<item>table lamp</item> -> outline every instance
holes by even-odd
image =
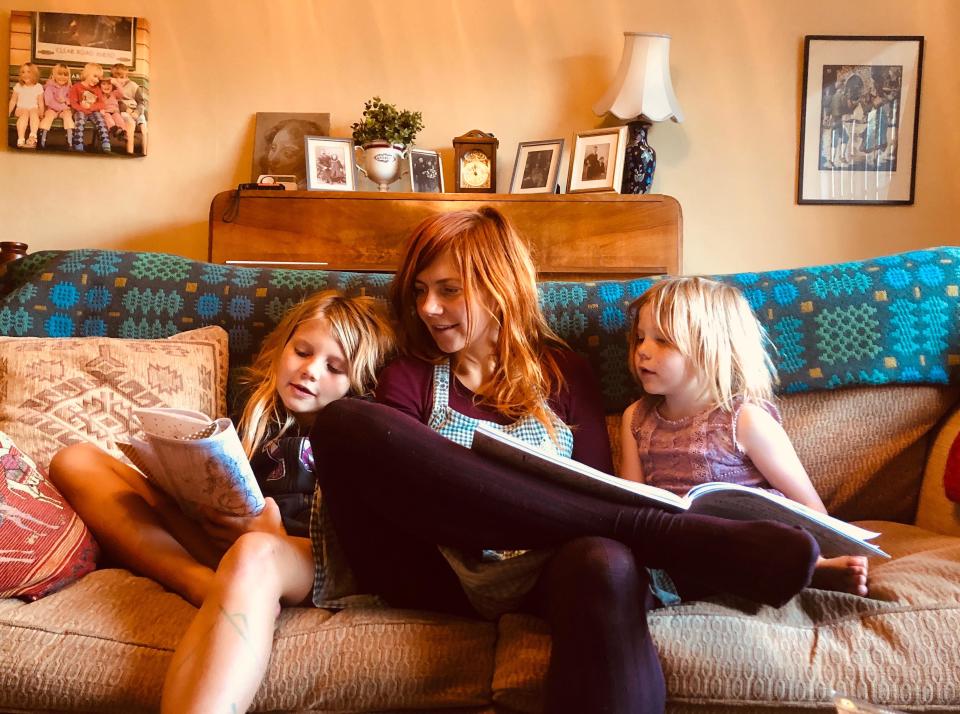
[[[608,112],[628,121],[629,134],[621,193],[643,194],[650,192],[656,163],[656,154],[647,141],[647,132],[652,123],[670,118],[679,123],[683,121],[683,114],[673,90],[669,68],[670,35],[650,33],[624,32],[624,50],[617,73],[608,91],[592,108],[599,117]]]

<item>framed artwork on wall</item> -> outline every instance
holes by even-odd
[[[575,136],[573,154],[571,158],[567,193],[620,191],[622,181],[623,163],[628,135],[628,127],[623,126],[578,132]]]
[[[913,204],[924,37],[919,36],[832,36],[812,35],[805,38],[798,180],[798,204]]]
[[[356,190],[357,184],[356,166],[354,160],[354,143],[352,138],[339,138],[324,136],[305,136],[304,141],[304,150],[306,157],[307,190],[329,190],[352,191]]]
[[[149,91],[149,24],[145,18],[110,15],[21,11],[12,11],[10,17],[10,52],[11,102],[8,114],[8,145],[18,150],[40,152],[67,152],[81,156],[122,157],[145,156],[147,152]]]
[[[564,142],[563,138],[539,141],[521,142],[518,146],[517,154],[510,186],[510,193],[553,193],[557,185],[557,179]]]
[[[257,181],[261,175],[294,175],[297,190],[307,190],[307,181],[304,136],[327,136],[330,132],[330,113],[305,113],[257,112],[256,116],[251,181]]]
[[[411,190],[420,193],[444,193],[444,186],[441,158],[438,152],[429,150],[411,148],[408,152],[408,162]]]

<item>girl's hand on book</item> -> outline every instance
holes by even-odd
[[[258,514],[251,516],[237,516],[229,515],[208,507],[202,507],[203,518],[201,524],[205,532],[218,544],[225,548],[229,547],[241,534],[257,531],[271,533],[278,535],[286,535],[279,509],[274,499],[266,497],[264,507]]]

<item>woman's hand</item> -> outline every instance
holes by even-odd
[[[229,547],[242,534],[255,531],[271,533],[278,535],[286,535],[279,509],[274,499],[266,497],[264,507],[258,514],[251,516],[233,516],[208,507],[201,508],[202,517],[201,524],[204,530],[212,539],[216,543],[225,549]]]

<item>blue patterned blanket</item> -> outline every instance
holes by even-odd
[[[777,350],[774,360],[780,374],[782,391],[790,392],[887,383],[944,383],[957,378],[960,364],[960,249],[945,246],[862,261],[789,270],[711,276],[738,285],[764,324]],[[389,274],[244,268],[202,262],[165,254],[94,250],[43,251],[7,265],[0,279],[0,334],[18,336],[157,338],[205,325],[221,325],[229,333],[232,369],[249,362],[261,340],[288,307],[307,293],[328,288],[385,298],[390,278]],[[626,365],[627,305],[655,279],[615,281],[541,283],[541,300],[550,323],[577,351],[587,355],[600,377],[608,410],[620,410],[636,396]]]

